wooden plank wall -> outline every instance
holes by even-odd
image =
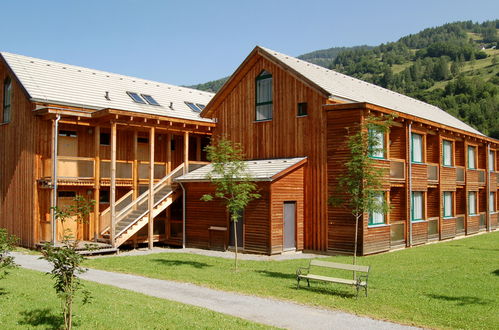
[[[394,159],[398,159],[405,160],[406,158],[406,131],[404,126],[400,127],[394,125],[390,130],[389,137],[390,141],[389,148],[389,157]]]
[[[271,212],[271,206],[270,183],[258,183],[260,198],[252,201],[250,203],[246,208],[244,214],[244,221],[245,225],[244,232],[244,247],[245,251],[267,254],[271,253],[270,244],[271,246],[271,238],[274,234],[273,229],[271,231],[271,220],[270,216]],[[279,228],[275,228],[276,232]]]
[[[397,222],[406,220],[406,191],[405,187],[392,187],[390,191],[390,205],[391,207],[389,216],[390,218],[390,222]]]
[[[308,162],[306,176],[305,239],[305,249],[327,250],[327,191],[324,186],[327,181],[327,160],[325,134],[325,115],[321,105],[326,104],[326,98],[290,74],[290,72],[257,54],[239,74],[234,80],[239,81],[228,93],[220,105],[215,111],[214,116],[219,120],[213,135],[224,134],[233,141],[241,143],[248,159],[256,159],[307,156]],[[255,122],[255,79],[263,70],[270,72],[273,78],[273,117],[272,121]],[[298,102],[308,102],[308,116],[297,117],[297,106]]]
[[[433,188],[429,188],[427,194],[427,216],[426,218],[436,217],[440,217],[440,201],[441,199],[439,189]]]
[[[305,169],[303,165],[301,167],[288,174],[276,181],[271,183],[271,253],[279,253],[283,251],[283,219],[284,202],[289,201],[295,201],[296,203],[296,250],[302,250],[304,246],[304,206],[305,202],[304,189],[304,179]]]

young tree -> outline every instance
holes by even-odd
[[[392,117],[384,116],[379,117],[369,116],[359,125],[348,129],[349,133],[346,137],[346,144],[350,153],[348,160],[344,165],[345,171],[338,181],[337,190],[334,195],[330,197],[329,201],[332,205],[342,207],[350,211],[355,220],[355,228],[354,247],[353,264],[356,264],[359,220],[366,214],[371,212],[384,213],[388,212],[388,206],[384,198],[380,203],[379,195],[382,184],[382,179],[385,173],[375,166],[376,162],[372,155],[382,155],[386,152],[382,143],[384,134],[389,131],[392,121]]]
[[[237,224],[239,216],[250,201],[261,196],[256,192],[257,186],[253,181],[247,170],[247,166],[243,159],[244,154],[240,144],[234,143],[223,137],[222,137],[213,144],[205,148],[207,155],[207,159],[211,162],[212,170],[207,176],[216,188],[213,195],[207,194],[203,195],[201,199],[204,201],[211,201],[215,198],[221,199],[224,203],[232,221],[234,226],[235,258],[235,270],[237,271],[238,244],[237,239]]]
[[[64,329],[72,329],[73,305],[77,292],[84,287],[77,275],[87,272],[81,265],[86,258],[78,252],[79,242],[69,228],[65,228],[65,224],[72,219],[78,223],[86,223],[89,214],[93,208],[94,203],[93,199],[89,201],[80,195],[74,198],[74,203],[66,208],[62,209],[55,207],[53,209],[56,215],[56,218],[60,223],[63,230],[63,238],[60,246],[54,246],[50,243],[45,244],[42,250],[42,258],[52,263],[53,268],[50,273],[55,281],[54,288],[61,301],[62,312],[64,320]],[[90,295],[88,290],[83,290],[83,304],[89,303]],[[93,247],[87,244],[85,249],[92,249]]]
[[[10,254],[11,251],[13,251],[18,240],[14,235],[10,235],[5,228],[0,228],[0,279],[4,277],[4,276],[8,274],[8,270],[17,267],[14,261],[14,258]]]

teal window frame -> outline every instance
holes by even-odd
[[[423,164],[424,162],[424,145],[423,147],[424,141],[424,136],[421,134],[415,133],[411,133],[411,162],[417,164]],[[414,140],[416,136],[420,137],[421,139],[421,160],[416,161],[414,158]]]
[[[8,123],[11,121],[12,107],[12,96],[13,90],[12,85],[12,81],[10,77],[6,77],[3,83],[3,90],[2,111],[2,123]]]
[[[386,141],[385,133],[382,131],[374,128],[370,128],[367,133],[371,136],[375,134],[380,134],[381,138],[380,145],[381,143],[381,147],[380,152],[381,150],[382,156],[377,156],[372,154],[374,153],[373,146],[369,145],[369,157],[376,159],[386,159],[385,143]]]
[[[411,194],[411,221],[414,222],[420,221],[424,221],[424,214],[425,214],[424,210],[425,206],[424,201],[424,192],[418,191],[413,191]],[[414,215],[414,204],[415,206],[414,199],[414,195],[417,194],[421,194],[422,201],[421,208],[421,213],[422,217],[420,218],[415,218]]]
[[[442,143],[442,165],[446,167],[451,167],[454,165],[453,162],[453,142],[448,140],[443,140]],[[450,145],[450,164],[448,164],[447,165],[446,160],[447,157],[445,145]]]
[[[495,151],[493,150],[489,150],[489,171],[491,172],[495,172]]]
[[[495,192],[489,192],[489,213],[492,213],[496,212],[496,201],[495,196],[496,196]]]
[[[442,199],[443,197],[443,217],[446,218],[452,218],[454,217],[453,210],[453,205],[454,201],[453,196],[453,192],[449,191],[444,191],[443,194]],[[451,197],[451,202],[449,206],[448,204],[447,206],[446,198],[445,198],[449,193]],[[446,214],[447,209],[450,205],[449,213],[450,214]]]
[[[473,216],[473,215],[477,215],[477,192],[473,191],[469,191],[471,192],[468,192],[468,215]],[[473,204],[470,202],[470,198],[473,194],[474,198],[474,202]],[[473,206],[474,212],[471,212],[471,208],[470,205],[474,205]]]
[[[273,119],[273,79],[272,74],[264,70],[255,78],[255,121],[269,121]],[[259,84],[266,80],[270,80],[270,100],[259,102],[260,97],[259,92]],[[258,109],[263,106],[267,106],[270,105],[270,112],[267,117],[263,118],[258,118],[259,114]]]
[[[468,146],[467,154],[468,156],[467,163],[467,168],[472,170],[476,169],[476,147],[474,146]],[[471,166],[470,160],[471,158],[469,157],[470,153],[470,150],[473,150],[473,166]]]
[[[380,222],[375,223],[373,222],[374,220],[374,212],[370,211],[369,214],[368,226],[378,226],[385,225],[386,223],[386,215],[383,211],[383,213],[379,212],[381,215],[382,213],[383,221],[384,222],[378,223]],[[377,196],[381,195],[382,197],[382,202],[385,202],[386,200],[386,193],[381,191],[380,192],[376,192]],[[378,213],[377,211],[376,213]]]

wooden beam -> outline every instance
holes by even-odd
[[[133,153],[132,174],[132,184],[133,194],[132,196],[133,200],[137,199],[138,195],[139,186],[138,181],[139,183],[138,159],[138,131],[134,129],[133,134]]]
[[[94,209],[94,238],[95,240],[99,237],[100,233],[100,212],[99,208],[100,192],[100,126],[96,126],[94,130],[94,153],[95,157],[94,164],[94,202],[95,200]]]
[[[201,161],[201,138],[200,136],[196,136],[196,159],[197,161]]]
[[[154,193],[153,189],[154,185],[154,157],[155,135],[155,128],[151,126],[149,133],[149,192],[149,209],[148,232],[148,245],[149,249],[153,249],[153,215],[154,197]]]
[[[166,162],[165,167],[166,171],[165,175],[167,175],[171,172],[172,156],[171,148],[172,144],[172,134],[168,133],[167,135],[166,133]]]
[[[184,132],[184,174],[188,173],[189,169],[189,132]]]
[[[110,201],[111,228],[111,243],[114,248],[115,246],[115,242],[116,226],[115,222],[116,212],[115,206],[116,198],[116,156],[117,130],[117,126],[115,122],[111,122],[111,170]]]

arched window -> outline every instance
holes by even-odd
[[[10,122],[11,116],[11,109],[12,89],[12,85],[11,78],[7,77],[4,82],[3,89],[3,110],[2,123],[6,123]]]
[[[272,109],[273,105],[272,96],[272,75],[268,72],[264,70],[256,77],[255,84],[256,95],[255,96],[256,110],[255,121],[272,120]]]

